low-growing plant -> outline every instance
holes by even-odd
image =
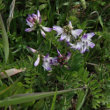
[[[109,85],[110,73],[109,64],[109,44],[110,38],[109,27],[110,23],[109,16],[110,6],[109,1],[105,1],[99,0],[100,1],[90,0],[49,0],[18,0],[0,0],[0,11],[1,15],[0,32],[0,84],[0,109],[11,110],[106,110],[110,108]]]

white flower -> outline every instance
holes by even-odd
[[[73,37],[74,38],[76,39],[82,32],[84,30],[80,29],[73,30],[73,27],[71,22],[70,20],[68,26],[69,30],[68,31],[67,29],[68,33],[64,30],[66,29],[64,29],[59,26],[53,26],[53,30],[55,30],[56,31],[58,36],[60,35],[60,41],[64,40],[68,42],[70,42],[71,38]],[[71,37],[71,36],[72,36],[72,37]]]

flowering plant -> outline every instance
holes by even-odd
[[[65,41],[68,45],[71,48],[75,50],[79,50],[81,52],[79,53],[84,53],[89,50],[89,46],[90,48],[94,48],[95,45],[92,41],[91,43],[91,38],[95,35],[94,33],[90,33],[84,34],[81,38],[81,35],[83,31],[82,29],[75,29],[74,31],[71,21],[69,21],[69,24],[63,27],[63,28],[59,26],[53,26],[53,29],[53,30],[57,32],[57,36],[61,36],[60,37],[59,41]],[[46,56],[43,56],[43,65],[42,65],[44,69],[44,70],[51,71],[52,71],[52,66],[63,65],[65,65],[68,61],[70,58],[71,54],[69,51],[68,53],[65,57],[65,55],[63,56],[57,49],[58,56],[54,57],[50,57],[48,53]],[[37,14],[33,14],[28,16],[26,20],[27,24],[30,28],[28,28],[24,31],[29,32],[30,32],[36,29],[36,27],[37,25],[40,29],[42,36],[45,37],[45,32],[50,32],[52,29],[52,28],[46,27],[45,28],[42,24],[41,26],[41,18],[39,10],[38,9]],[[34,64],[34,66],[38,66],[38,65],[40,61],[40,55],[38,55],[38,57]],[[34,54],[35,50],[29,47],[29,48]]]

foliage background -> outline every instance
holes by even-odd
[[[7,20],[9,16],[11,0],[2,0],[0,7],[1,12],[6,29],[9,41],[9,47],[10,52],[9,58],[7,63],[5,63],[5,59],[3,50],[4,46],[3,44],[1,26],[0,27],[0,71],[3,71],[7,69],[14,68],[21,68],[25,67],[26,71],[6,79],[0,79],[0,101],[10,96],[17,94],[25,93],[42,92],[47,92],[59,90],[64,90],[72,88],[72,89],[79,88],[83,88],[80,90],[78,90],[64,94],[52,97],[45,98],[35,101],[36,100],[26,103],[15,105],[9,106],[12,110],[16,109],[17,110],[51,110],[95,110],[106,110],[110,108],[110,99],[109,95],[110,85],[110,63],[109,65],[110,57],[110,12],[110,4],[109,0],[64,0],[23,0],[25,1],[20,0],[16,0],[15,6],[14,13],[10,26],[9,31],[8,30]],[[76,51],[71,50],[72,54],[72,58],[69,62],[70,68],[69,70],[63,67],[53,68],[55,69],[51,73],[47,72],[42,69],[42,62],[36,69],[33,65],[34,61],[36,60],[37,56],[36,54],[32,54],[27,50],[27,46],[34,48],[41,52],[43,54],[50,53],[50,55],[57,55],[56,48],[58,48],[62,53],[66,53],[68,49],[65,45],[65,43],[59,44],[55,36],[55,32],[49,33],[45,39],[41,36],[36,31],[29,33],[27,33],[24,31],[27,26],[25,20],[28,14],[36,13],[38,9],[40,10],[42,17],[44,25],[50,27],[54,25],[58,25],[63,26],[67,24],[70,19],[75,28],[80,28],[84,30],[84,32],[95,32],[96,35],[93,40],[96,45],[94,49],[92,49],[88,52],[83,55]],[[8,109],[7,105],[5,107],[2,108]],[[6,88],[11,87],[10,90]],[[18,77],[21,77],[18,81]],[[53,104],[55,106],[52,108]]]

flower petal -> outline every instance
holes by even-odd
[[[34,22],[32,23],[27,20],[26,19],[27,24],[29,27],[33,27],[34,26]]]
[[[68,27],[71,29],[73,29],[73,27],[71,21],[69,21]]]
[[[76,47],[77,50],[79,50],[83,47],[83,43],[81,42],[77,42]]]
[[[51,71],[52,70],[51,66],[48,62],[44,62],[42,66],[43,66],[44,70]]]
[[[71,55],[71,53],[69,51],[66,57],[66,61],[68,61],[70,59]]]
[[[83,54],[84,53],[88,50],[86,46],[83,46],[83,48],[81,48],[80,52]]]
[[[41,18],[40,11],[38,9],[37,11],[38,23],[41,23]]]
[[[26,20],[27,21],[31,22],[32,24],[33,20],[33,17],[30,15],[29,14]]]
[[[39,19],[41,17],[40,12],[41,11],[37,10],[37,15]]]
[[[89,39],[90,39],[96,34],[92,32],[93,33],[87,33],[88,40]]]
[[[34,14],[33,12],[32,17],[35,19],[33,20],[38,20],[38,18],[37,14]]]
[[[41,35],[45,38],[46,35],[44,31],[42,29],[41,31]]]
[[[49,32],[53,29],[51,28],[42,26],[42,29],[47,32]]]
[[[25,30],[26,32],[30,32],[34,30],[34,28],[32,27],[30,28],[26,28]]]
[[[64,33],[63,33],[60,38],[60,41],[64,40],[65,38],[66,40],[67,35]]]
[[[75,37],[75,39],[81,34],[83,30],[81,29],[77,29],[75,30],[71,30],[71,34]]]
[[[58,49],[57,50],[58,56],[61,57],[62,57],[62,55]]]
[[[83,41],[87,41],[88,38],[86,37],[88,37],[87,34],[84,34],[81,39]]]
[[[53,65],[58,65],[58,60],[57,62],[58,57],[52,57],[54,58],[51,57],[49,61],[50,64]]]
[[[53,26],[53,30],[57,32],[58,36],[59,35],[63,33],[63,28],[62,28],[59,26]]]
[[[40,63],[40,55],[38,55],[38,57],[34,64],[35,67],[39,65],[38,64]]]
[[[70,36],[68,35],[66,35],[66,39],[65,37],[66,42],[70,42]]]
[[[80,50],[83,46],[82,42],[77,42],[77,44],[76,45],[71,43],[68,45],[72,46],[70,47],[76,50]]]
[[[88,45],[89,46],[92,48],[94,48],[95,44],[93,42],[89,42]]]
[[[68,43],[68,44],[71,48],[76,49],[76,45],[69,42]]]
[[[50,58],[49,54],[47,54],[47,55],[43,57],[43,61],[45,62],[49,62]]]
[[[27,47],[32,53],[36,53],[38,51],[30,47]]]

